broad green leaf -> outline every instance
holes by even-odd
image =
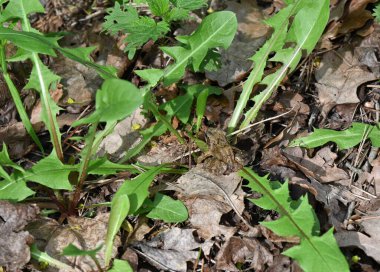
[[[178,200],[175,200],[168,196],[157,193],[153,202],[149,205],[151,209],[149,213],[146,216],[149,218],[162,220],[167,223],[177,223],[181,222],[186,221],[188,217],[188,213],[186,208],[182,202]]]
[[[19,173],[12,175],[16,183],[19,182],[33,181],[40,184],[53,189],[71,190],[72,188],[70,183],[68,179],[68,175],[76,168],[72,166],[65,165],[60,161],[53,151],[49,156],[41,160],[35,165],[30,169],[27,170],[23,173]]]
[[[27,15],[33,13],[44,13],[44,9],[39,0],[11,0],[6,7],[2,12],[0,16],[0,22],[4,22],[12,18],[16,18],[23,19],[25,15]]]
[[[40,34],[35,33],[31,32],[27,32],[17,31],[2,27],[0,27],[0,39],[4,39],[10,41],[19,47],[29,51],[53,56],[56,56],[53,46],[59,47],[57,42],[58,37],[45,37]]]
[[[25,181],[21,180],[22,181],[13,181],[13,179],[11,180],[0,180],[0,199],[2,200],[6,200],[14,202],[18,202],[23,200],[32,195],[34,195],[35,192],[28,188],[28,187]]]
[[[327,271],[331,272],[338,271],[349,271],[348,265],[335,240],[331,230],[322,236],[319,236],[319,223],[314,211],[308,201],[307,197],[303,197],[294,202],[290,197],[287,182],[283,186],[278,182],[271,182],[267,177],[261,177],[248,168],[244,168],[238,173],[244,178],[249,181],[247,187],[260,193],[262,197],[258,199],[251,199],[251,201],[265,209],[272,209],[279,213],[280,218],[276,220],[267,222],[260,223],[269,228],[278,235],[285,236],[295,236],[299,237],[301,241],[300,245],[291,248],[284,252],[284,254],[293,258],[298,262],[305,271]]]
[[[55,50],[59,51],[62,55],[89,67],[95,69],[104,79],[111,78],[116,78],[116,70],[114,67],[102,66],[90,61],[89,60],[88,56],[83,57],[86,52],[90,50],[79,48],[63,48],[58,45],[57,40],[60,38],[56,37],[47,37],[40,34],[34,32],[16,31],[6,28],[0,27],[0,39],[8,40],[12,42],[19,47],[27,51],[45,54],[55,56]],[[22,57],[25,58],[28,53],[24,53]]]
[[[335,240],[333,233],[333,228],[332,228],[322,236],[314,236],[310,238],[310,241],[305,240],[301,240],[301,244],[293,247],[281,253],[292,258],[296,260],[304,271],[322,272],[329,271],[350,271],[349,267],[338,246]],[[322,254],[311,254],[315,251],[314,247],[315,247],[324,251],[321,251]]]
[[[211,95],[218,95],[222,94],[222,90],[219,88],[211,86],[207,86],[201,85],[203,87],[200,93],[198,94],[196,104],[196,113],[197,119],[196,128],[197,132],[200,128],[202,120],[203,117],[206,109],[207,98]],[[193,84],[191,87],[194,86]]]
[[[120,195],[115,195],[111,203],[111,212],[108,225],[105,244],[105,265],[108,266],[111,259],[113,245],[114,239],[122,224],[125,219],[130,211],[130,202],[128,197],[125,193]]]
[[[139,70],[135,71],[136,74],[144,80],[148,82],[148,87],[153,87],[157,85],[163,76],[164,75],[164,71],[160,69],[146,69],[144,70]]]
[[[133,270],[129,263],[127,261],[123,260],[115,259],[112,267],[108,272],[133,272]]]
[[[148,189],[156,176],[160,172],[164,165],[153,168],[141,174],[132,180],[126,180],[120,187],[116,193],[114,197],[118,197],[122,195],[126,195],[129,197],[130,205],[130,214],[135,213],[141,206],[147,197],[148,197],[149,193]]]
[[[95,257],[102,247],[102,245],[101,245],[95,249],[91,250],[84,250],[79,248],[72,244],[70,244],[64,248],[62,252],[62,255],[67,256],[90,256]]]
[[[183,46],[165,47],[160,48],[174,59],[175,63],[166,68],[164,78],[164,84],[168,85],[177,81],[183,76],[186,67],[190,64],[195,72],[200,71],[204,59],[207,55],[209,50],[213,48],[220,47],[227,48],[231,43],[235,35],[237,28],[237,20],[235,14],[229,11],[223,11],[219,12],[216,12],[204,18],[202,22],[195,32],[191,36],[185,37],[177,37],[182,43],[186,42]]]
[[[77,126],[82,124],[98,122],[111,122],[120,120],[126,117],[135,111],[138,107],[142,105],[144,93],[128,81],[117,79],[108,79],[103,84],[100,90],[97,91],[96,96],[96,111],[88,117],[82,119],[74,123],[73,126]]]
[[[373,146],[380,147],[380,129],[377,125],[373,126],[367,124],[359,123],[353,123],[351,128],[341,131],[337,131],[329,129],[315,129],[315,131],[308,136],[296,139],[290,143],[290,146],[298,146],[310,148],[321,146],[329,142],[335,142],[340,149],[347,149],[355,146],[361,142],[361,141],[366,139],[366,135],[371,141]]]

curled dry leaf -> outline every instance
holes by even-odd
[[[331,40],[332,40],[342,35],[352,32],[361,28],[365,25],[367,21],[373,19],[372,13],[367,9],[367,4],[376,2],[378,0],[354,0],[348,1],[342,0],[333,7],[330,18],[331,18],[330,22],[324,35],[322,38],[322,47],[327,48],[332,48]]]
[[[311,158],[307,155],[305,151],[297,147],[292,148],[286,148],[284,151],[284,156],[286,157],[297,166],[299,170],[303,172],[307,177],[311,177],[317,180],[322,183],[334,182],[343,185],[348,185],[350,181],[350,176],[343,170],[337,167],[334,161],[337,157],[337,155],[331,151],[329,147],[325,147],[318,151],[315,156]]]
[[[33,243],[33,238],[28,231],[25,231],[24,228],[30,221],[34,220],[39,212],[38,207],[33,205],[18,204],[14,204],[4,201],[0,201],[0,266],[4,267],[9,271],[19,271],[22,267],[30,261],[30,251],[29,246]]]

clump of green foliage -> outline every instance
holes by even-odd
[[[287,6],[265,22],[274,29],[271,37],[251,58],[254,64],[254,66],[248,78],[243,85],[243,90],[239,98],[231,119],[229,123],[229,132],[234,132],[244,113],[244,118],[240,125],[240,129],[246,128],[256,118],[259,111],[266,101],[270,98],[286,75],[295,70],[304,53],[310,54],[314,48],[323,32],[327,23],[329,16],[329,5],[330,1],[326,0],[317,1],[313,0],[285,0]],[[268,61],[282,64],[281,68],[270,74],[264,76],[264,71]],[[267,87],[258,94],[251,98],[253,87],[257,84],[263,85]],[[245,110],[249,100],[254,101],[254,106]],[[274,56],[270,57],[273,52]]]
[[[332,272],[337,271],[349,271],[348,265],[335,240],[332,228],[320,237],[319,221],[306,196],[296,200],[292,200],[289,194],[288,183],[282,184],[276,181],[270,181],[267,176],[261,177],[248,168],[243,168],[239,174],[249,182],[247,187],[259,193],[263,196],[257,199],[250,199],[254,204],[264,209],[276,211],[280,216],[278,220],[261,222],[261,224],[278,235],[286,237],[293,237],[295,236],[300,238],[300,244],[288,249],[281,253],[296,260],[304,271],[328,271]]]
[[[92,62],[89,56],[94,48],[62,48],[58,43],[59,37],[47,37],[32,28],[27,18],[32,13],[45,11],[38,0],[0,0],[1,4],[7,3],[0,15],[0,23],[8,22],[9,27],[0,27],[0,56],[2,72],[10,88],[22,121],[36,144],[43,150],[42,144],[33,130],[18,93],[7,73],[7,61],[30,60],[34,65],[26,88],[34,89],[39,93],[42,103],[42,119],[48,129],[53,146],[52,152],[47,154],[31,168],[25,169],[11,160],[5,144],[0,154],[0,198],[12,201],[22,201],[33,196],[36,183],[53,192],[55,200],[62,213],[75,214],[83,186],[89,175],[113,175],[120,171],[128,171],[136,175],[122,184],[109,204],[111,211],[105,246],[105,266],[109,267],[114,238],[127,216],[138,214],[172,223],[185,221],[188,216],[185,206],[179,201],[158,193],[150,198],[148,189],[159,173],[180,173],[184,171],[162,165],[157,167],[143,167],[139,171],[135,166],[122,164],[136,155],[154,136],[158,136],[169,130],[184,144],[182,137],[171,125],[172,118],[176,117],[185,125],[191,120],[191,107],[195,103],[196,132],[200,128],[206,105],[207,97],[212,94],[221,94],[222,89],[200,84],[190,86],[180,85],[184,94],[159,106],[151,91],[159,85],[167,86],[174,83],[180,83],[187,69],[197,72],[218,69],[218,48],[228,48],[234,38],[237,28],[237,17],[230,11],[216,12],[205,17],[195,31],[190,35],[176,37],[177,45],[159,48],[171,58],[170,64],[163,69],[147,69],[135,72],[147,83],[140,88],[125,80],[118,79],[113,68],[101,66]],[[279,235],[295,235],[301,238],[301,244],[284,253],[297,260],[306,271],[334,271],[348,271],[347,265],[336,244],[331,231],[319,237],[319,224],[306,198],[296,201],[290,199],[287,184],[271,183],[265,178],[260,177],[246,168],[240,174],[249,181],[248,187],[261,193],[263,198],[252,201],[263,208],[276,210],[282,217],[274,223],[263,223]],[[288,6],[267,22],[274,28],[273,38],[252,58],[256,65],[247,82],[241,98],[246,101],[238,103],[239,112],[248,100],[252,86],[261,80],[266,61],[270,53],[277,52],[271,61],[283,62],[283,67],[274,74],[267,76],[263,81],[269,88],[260,95],[264,100],[269,97],[286,73],[294,70],[303,50],[311,51],[323,30],[328,12],[328,1],[287,0]],[[105,79],[96,96],[95,109],[92,114],[75,122],[73,126],[87,126],[88,134],[74,140],[84,142],[84,149],[74,158],[75,164],[70,164],[65,160],[57,119],[60,109],[54,102],[49,93],[61,79],[40,61],[40,54],[55,57],[57,52],[94,69]],[[137,2],[147,4],[151,16],[141,15],[131,1],[115,2],[115,7],[110,10],[103,28],[113,34],[120,32],[128,34],[126,51],[131,59],[142,45],[150,40],[156,40],[167,34],[173,21],[188,19],[190,12],[205,6],[206,0],[149,0]],[[105,157],[99,158],[95,155],[100,143],[112,130],[118,122],[133,113],[139,106],[152,113],[157,121],[155,125],[142,131],[143,141],[129,151],[121,163],[113,163]],[[95,258],[98,249],[84,251],[73,247],[67,247],[64,253],[68,255],[88,255]],[[61,264],[42,253],[34,246],[32,252],[34,257],[65,268],[65,264]],[[11,59],[6,59],[5,50],[8,43],[13,43],[19,50]],[[116,260],[112,271],[129,271],[130,267],[127,262]],[[71,192],[69,199],[62,196],[62,190]],[[17,22],[21,22],[22,31],[13,29]],[[255,98],[255,113],[261,102]],[[78,178],[69,178],[73,172],[79,173]],[[105,124],[104,129],[99,129],[99,123]],[[284,43],[293,45],[285,48]],[[315,253],[318,258],[311,258]],[[301,223],[300,219],[308,219]]]
[[[207,6],[207,0],[194,0],[190,1],[186,0],[148,0],[144,1],[138,1],[139,5],[146,3],[154,18],[140,15],[136,7],[126,1],[121,6],[117,1],[113,8],[108,9],[108,14],[105,18],[105,22],[103,26],[105,30],[114,35],[120,32],[128,35],[124,40],[127,44],[125,51],[128,52],[128,57],[132,59],[138,49],[148,41],[151,40],[155,41],[160,38],[164,37],[170,30],[170,23],[174,21],[189,19],[190,12],[201,8]]]

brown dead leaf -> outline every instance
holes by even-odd
[[[365,25],[367,21],[373,19],[372,13],[368,10],[366,8],[369,3],[373,3],[378,0],[354,0],[348,1],[348,5],[342,0],[338,5],[334,6],[331,13],[331,19],[333,19],[328,26],[326,31],[322,38],[322,48],[332,48],[331,41],[332,40],[342,35],[352,32],[361,28]]]
[[[236,13],[238,24],[238,33],[228,50],[222,50],[222,56],[221,60],[222,64],[221,69],[215,72],[206,72],[206,76],[212,80],[217,81],[220,86],[224,86],[230,83],[241,80],[241,76],[245,74],[249,70],[253,63],[247,59],[254,54],[254,52],[263,45],[269,33],[269,27],[263,23],[264,15],[261,8],[258,7],[256,1],[243,0],[239,3],[235,1],[227,1],[227,10],[230,10]]]
[[[376,80],[377,76],[370,71],[360,62],[358,54],[354,52],[351,46],[347,45],[335,51],[333,50],[325,53],[321,62],[320,67],[316,70],[315,75],[317,81],[316,85],[318,92],[318,96],[319,100],[322,105],[322,114],[325,118],[329,112],[335,105],[342,104],[358,103],[360,102],[356,92],[358,87],[362,84],[371,81]]]
[[[189,220],[192,226],[197,229],[199,235],[206,240],[216,236],[224,235],[227,240],[235,233],[236,227],[228,227],[220,224],[221,216],[233,210],[230,201],[240,215],[244,209],[244,193],[239,186],[241,178],[235,173],[229,175],[219,176],[214,175],[197,166],[178,179],[176,185],[172,188],[180,193],[178,198],[182,200],[188,208],[189,214]]]
[[[29,247],[33,242],[33,238],[28,231],[25,231],[24,228],[30,221],[34,220],[39,212],[38,207],[33,205],[18,204],[14,204],[4,201],[0,201],[0,266],[4,267],[9,271],[19,271],[22,267],[30,261],[30,251]]]
[[[250,269],[254,269],[254,271],[264,271],[265,267],[273,265],[273,257],[269,250],[260,243],[257,239],[251,238],[247,238],[231,237],[231,239],[223,245],[216,258],[216,268],[225,271],[242,271],[236,267],[235,264],[240,263],[250,263]]]
[[[30,226],[30,231],[39,243],[38,244],[40,250],[45,252],[54,258],[73,267],[73,271],[79,271],[84,272],[97,271],[97,267],[92,259],[88,256],[77,256],[75,257],[62,255],[62,250],[70,244],[73,244],[77,247],[84,250],[91,250],[105,244],[105,239],[107,230],[109,214],[98,214],[94,219],[83,217],[69,217],[68,220],[69,224],[66,226],[61,226],[51,220],[42,220]],[[96,256],[101,265],[104,266],[104,254],[105,249],[103,246]],[[113,248],[112,256],[116,256],[118,247],[120,246],[120,240],[117,236]],[[46,271],[52,272],[61,271],[54,268],[50,268]]]
[[[309,157],[304,150],[298,147],[294,147],[290,148],[286,148],[283,152],[284,156],[288,158],[292,162],[308,177],[314,178],[322,183],[326,183],[333,182],[338,183],[342,185],[348,185],[350,181],[350,176],[343,170],[337,167],[334,161],[337,157],[337,155],[331,151],[329,147],[325,147],[318,151],[314,157],[312,158]]]

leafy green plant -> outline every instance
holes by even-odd
[[[207,5],[207,0],[147,0],[146,2],[152,14],[156,17],[160,17],[161,21],[156,21],[155,19],[148,16],[141,16],[135,7],[130,3],[127,4],[125,0],[123,6],[116,2],[113,8],[108,9],[108,14],[105,18],[105,22],[103,26],[105,30],[112,34],[116,34],[121,32],[129,35],[124,40],[127,44],[125,51],[129,52],[128,56],[131,60],[138,49],[150,40],[156,41],[158,39],[165,36],[170,30],[170,22],[189,18],[189,13],[193,10],[199,9]]]
[[[329,129],[315,129],[315,131],[308,136],[299,138],[294,140],[290,143],[290,146],[298,146],[310,148],[313,148],[321,146],[329,142],[333,142],[337,144],[338,148],[343,149],[347,149],[355,146],[363,140],[370,139],[372,146],[376,147],[380,147],[380,128],[376,125],[372,125],[360,123],[352,123],[352,127],[342,131],[337,131]]]
[[[248,181],[248,188],[261,194],[261,198],[255,199],[250,199],[254,204],[264,209],[276,211],[280,217],[278,220],[261,222],[261,224],[278,235],[288,237],[295,236],[300,238],[300,244],[288,249],[281,253],[296,260],[304,271],[332,271],[349,271],[349,267],[345,258],[341,252],[333,236],[333,228],[328,231],[324,234],[320,235],[319,223],[315,213],[308,201],[307,195],[297,200],[292,200],[289,195],[288,182],[282,183],[275,181],[270,181],[267,176],[261,177],[248,168],[244,168],[238,173]]]
[[[255,54],[251,59],[254,64],[253,69],[245,83],[229,124],[229,132],[233,132],[241,119],[245,108],[249,100],[254,101],[254,106],[246,111],[244,119],[240,125],[240,129],[246,128],[256,117],[260,109],[263,105],[272,95],[286,75],[294,71],[301,58],[303,53],[310,54],[318,41],[327,23],[329,16],[329,0],[316,1],[312,0],[286,0],[287,6],[265,22],[274,29],[271,37]],[[275,72],[264,77],[264,70],[268,61],[282,63],[282,66]],[[250,99],[253,88],[257,84],[267,86],[263,91],[251,98]],[[270,57],[273,52],[274,56]]]
[[[380,21],[380,5],[379,3],[377,4],[376,5],[373,11],[373,14],[372,14],[377,22],[379,23]]]

